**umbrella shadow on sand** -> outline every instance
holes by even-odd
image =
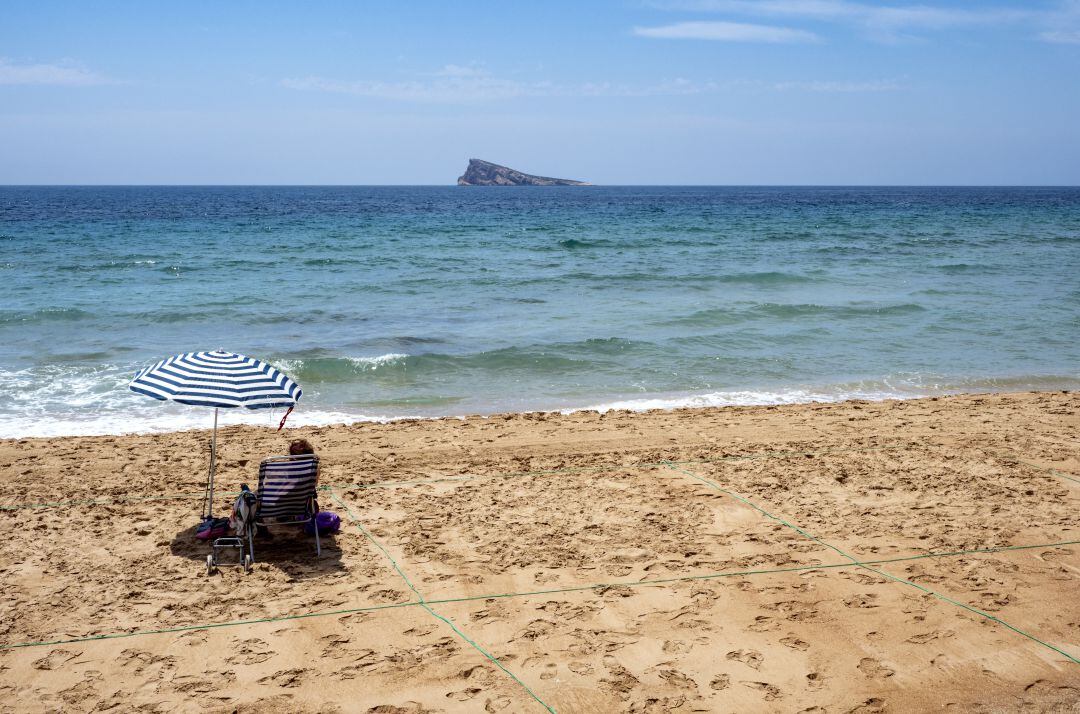
[[[304,532],[301,526],[275,526],[272,531],[272,537],[256,536],[254,540],[255,567],[266,564],[296,579],[312,579],[339,572],[345,569],[342,559],[342,550],[335,534],[320,535],[321,555],[316,556],[314,536]],[[205,568],[206,558],[211,552],[211,542],[198,540],[195,536],[197,526],[193,525],[176,534],[170,545],[171,554],[195,561]],[[219,558],[220,568],[240,567],[239,551],[235,549],[221,549]],[[226,536],[233,536],[231,530]]]

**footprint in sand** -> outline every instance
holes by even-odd
[[[57,669],[73,659],[79,656],[80,653],[61,649],[55,649],[50,651],[47,655],[34,661],[31,666],[35,669],[42,670],[52,670]]]
[[[879,606],[876,601],[878,597],[877,594],[869,593],[867,594],[862,594],[847,598],[843,601],[846,606],[850,608],[875,608]]]
[[[808,650],[810,644],[789,633],[787,637],[781,638],[780,642],[784,645],[790,648],[802,651]]]
[[[576,674],[584,676],[590,674],[593,670],[592,665],[586,662],[576,661],[572,661],[567,666],[570,671]]]
[[[1054,684],[1046,680],[1039,679],[1025,687],[1023,698],[1026,703],[1038,703],[1042,706],[1046,706],[1060,702],[1063,706],[1063,711],[1068,711],[1065,707],[1080,700],[1080,690],[1074,687]]]
[[[931,665],[939,668],[946,669],[952,667],[952,659],[946,654],[940,653],[930,660]]]
[[[301,668],[282,670],[270,675],[257,680],[259,684],[272,684],[284,688],[291,688],[300,686],[304,677],[308,670]]]
[[[475,686],[487,687],[492,686],[494,675],[491,669],[485,665],[477,665],[463,670],[458,674],[458,678],[467,682]]]
[[[176,671],[176,658],[168,655],[155,655],[149,652],[135,649],[126,649],[121,652],[120,661],[125,665],[137,662],[134,672],[135,676],[141,676],[151,667],[161,664],[161,671],[158,676],[159,680],[168,672]]]
[[[717,691],[727,689],[730,685],[730,676],[726,674],[717,674],[710,682],[710,688]]]
[[[175,677],[170,682],[176,691],[183,692],[195,696],[227,688],[235,682],[236,676],[232,671],[224,671],[216,672],[207,670],[200,675],[183,675]]]
[[[758,690],[762,692],[765,701],[773,701],[784,696],[782,691],[774,685],[765,682],[743,681],[742,685],[748,688]]]
[[[726,653],[726,659],[733,661],[738,661],[755,670],[759,669],[763,659],[763,654],[754,650],[737,650]]]
[[[874,679],[884,679],[893,675],[895,671],[872,658],[864,658],[860,660],[858,668],[866,677]]]
[[[404,706],[400,706],[385,704],[372,707],[367,710],[366,714],[428,714],[431,710],[426,709],[418,702],[406,702]]]
[[[84,703],[89,700],[98,696],[97,688],[97,684],[102,681],[102,676],[100,672],[95,671],[85,672],[83,680],[67,689],[60,691],[60,697],[69,704],[75,705],[80,703]]]
[[[185,632],[177,636],[176,640],[192,647],[199,647],[205,644],[209,635],[206,630],[197,630]]]
[[[603,663],[609,674],[606,678],[601,679],[601,688],[606,690],[623,699],[628,698],[630,691],[639,686],[640,681],[618,662],[616,658],[607,654],[603,659]]]
[[[661,669],[658,674],[660,678],[670,685],[678,689],[683,689],[697,691],[697,685],[696,681],[677,670],[671,669]]]
[[[405,630],[402,634],[409,636],[414,636],[423,637],[431,634],[436,628],[432,626],[425,626],[421,627],[416,627]],[[474,614],[474,619],[477,619]]]
[[[335,673],[337,677],[343,680],[353,679],[359,676],[366,674],[368,670],[378,667],[380,661],[376,660],[374,650],[367,649],[358,651],[345,651],[352,663],[339,670]]]
[[[861,704],[851,709],[847,710],[846,714],[876,714],[874,713],[885,711],[886,707],[886,700],[878,697],[874,697],[867,700]]]
[[[748,626],[748,629],[755,632],[764,632],[776,630],[780,628],[780,624],[770,617],[766,616],[756,616],[753,623]]]
[[[471,700],[483,690],[477,687],[470,687],[465,689],[456,691],[448,692],[445,697],[461,702]]]
[[[950,637],[955,634],[951,631],[930,631],[932,632],[918,634],[914,635],[905,641],[916,644],[924,644],[936,639]]]
[[[266,641],[256,638],[233,642],[233,654],[225,658],[226,663],[237,665],[249,665],[261,663],[271,658],[274,654]]]
[[[505,710],[511,703],[511,699],[505,696],[501,696],[494,699],[490,699],[486,700],[484,708],[486,712],[496,712]]]

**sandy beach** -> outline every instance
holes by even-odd
[[[530,414],[292,429],[226,428],[221,432],[217,511],[225,512],[241,483],[256,483],[259,459],[283,451],[290,438],[308,437],[322,458],[321,506],[342,516],[342,530],[315,560],[312,539],[282,533],[258,543],[253,573],[228,564],[206,577],[206,547],[192,538],[205,478],[209,432],[0,441],[3,539],[0,545],[0,711],[528,712],[678,712],[1079,711],[1080,696],[1080,395],[1046,392],[928,398],[919,400],[646,412]]]

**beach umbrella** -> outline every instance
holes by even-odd
[[[213,490],[216,467],[216,441],[219,409],[242,407],[252,409],[287,407],[290,412],[302,395],[299,385],[278,369],[260,360],[240,354],[217,350],[218,351],[184,353],[167,358],[139,372],[128,386],[134,392],[161,400],[169,400],[184,404],[214,408],[214,422],[208,483],[207,505],[204,509],[205,518],[212,518]]]

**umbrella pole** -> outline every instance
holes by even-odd
[[[214,417],[214,423],[212,439],[212,444],[210,468],[209,491],[208,518],[212,518],[214,479],[216,468],[216,441],[218,421],[218,408],[215,406]]]

